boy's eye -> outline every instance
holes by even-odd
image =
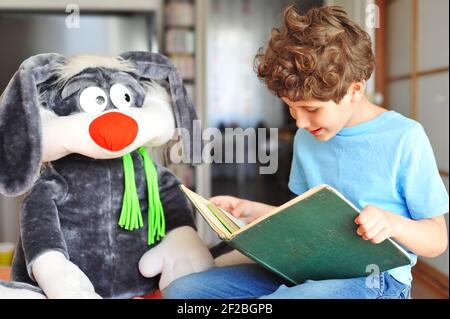
[[[306,107],[308,108],[304,108],[309,112],[313,112],[319,109],[316,107]]]

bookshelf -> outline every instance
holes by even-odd
[[[178,69],[183,80],[187,91],[195,104],[195,51],[196,41],[195,18],[195,0],[165,0],[165,4],[164,13],[165,17],[164,34],[164,54],[167,55]]]
[[[163,54],[168,57],[179,71],[185,87],[194,104],[196,104],[195,88],[196,82],[196,36],[195,5],[196,0],[164,0],[164,25],[163,48]],[[169,165],[172,172],[180,178],[183,183],[188,187],[195,190],[195,167],[185,164]]]

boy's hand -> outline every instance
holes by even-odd
[[[209,199],[210,202],[220,207],[230,213],[234,216],[248,223],[258,218],[260,216],[255,211],[254,206],[252,201],[246,200],[230,196],[217,196]]]
[[[395,232],[394,227],[395,224],[392,217],[393,214],[379,208],[369,205],[365,207],[355,219],[355,223],[359,225],[357,229],[357,234],[365,240],[370,240],[373,244],[378,244],[382,242],[386,239],[390,237],[394,237]]]

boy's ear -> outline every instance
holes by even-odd
[[[22,194],[30,189],[38,176],[41,163],[42,152],[41,129],[41,124],[39,108],[39,101],[37,85],[48,80],[52,73],[52,68],[55,63],[61,62],[64,58],[56,54],[40,54],[24,61],[14,75],[0,98],[0,193],[9,196],[16,196]]]
[[[363,97],[365,93],[366,85],[366,81],[364,80],[360,80],[362,81],[354,82],[352,83],[348,91],[351,96],[351,100],[353,103],[357,103],[360,102]]]
[[[177,128],[181,129],[182,137],[181,137],[183,149],[183,160],[188,163],[198,164],[201,159],[201,143],[193,143],[193,139],[194,125],[198,124],[196,111],[190,97],[188,95],[178,72],[168,58],[162,55],[149,52],[128,52],[120,55],[122,58],[131,62],[136,66],[136,72],[139,77],[151,80],[165,80],[169,81],[171,99]]]

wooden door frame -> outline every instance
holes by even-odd
[[[375,74],[376,92],[382,94],[384,98],[384,107],[389,107],[388,86],[389,83],[409,79],[411,82],[411,117],[416,121],[418,116],[418,82],[420,77],[448,72],[450,67],[441,67],[433,69],[419,71],[419,43],[418,39],[419,23],[419,5],[418,0],[412,0],[412,6],[411,29],[412,34],[411,53],[411,73],[388,77],[387,66],[388,68],[387,45],[387,33],[389,28],[387,16],[389,8],[389,3],[393,0],[375,0],[375,4],[378,6],[380,23],[380,28],[377,28],[375,34],[375,47],[376,61]],[[414,277],[424,282],[437,293],[445,298],[449,297],[449,287],[448,276],[439,272],[433,267],[419,260],[413,270]],[[440,171],[441,176],[449,177],[449,173],[444,171]]]
[[[387,67],[386,63],[387,59],[386,54],[387,42],[387,38],[386,34],[387,30],[387,0],[375,0],[375,4],[378,8],[379,20],[379,27],[375,31],[375,55],[376,59],[375,72],[375,92],[383,97],[383,103],[385,107],[388,107],[388,98],[386,81],[387,77]]]

